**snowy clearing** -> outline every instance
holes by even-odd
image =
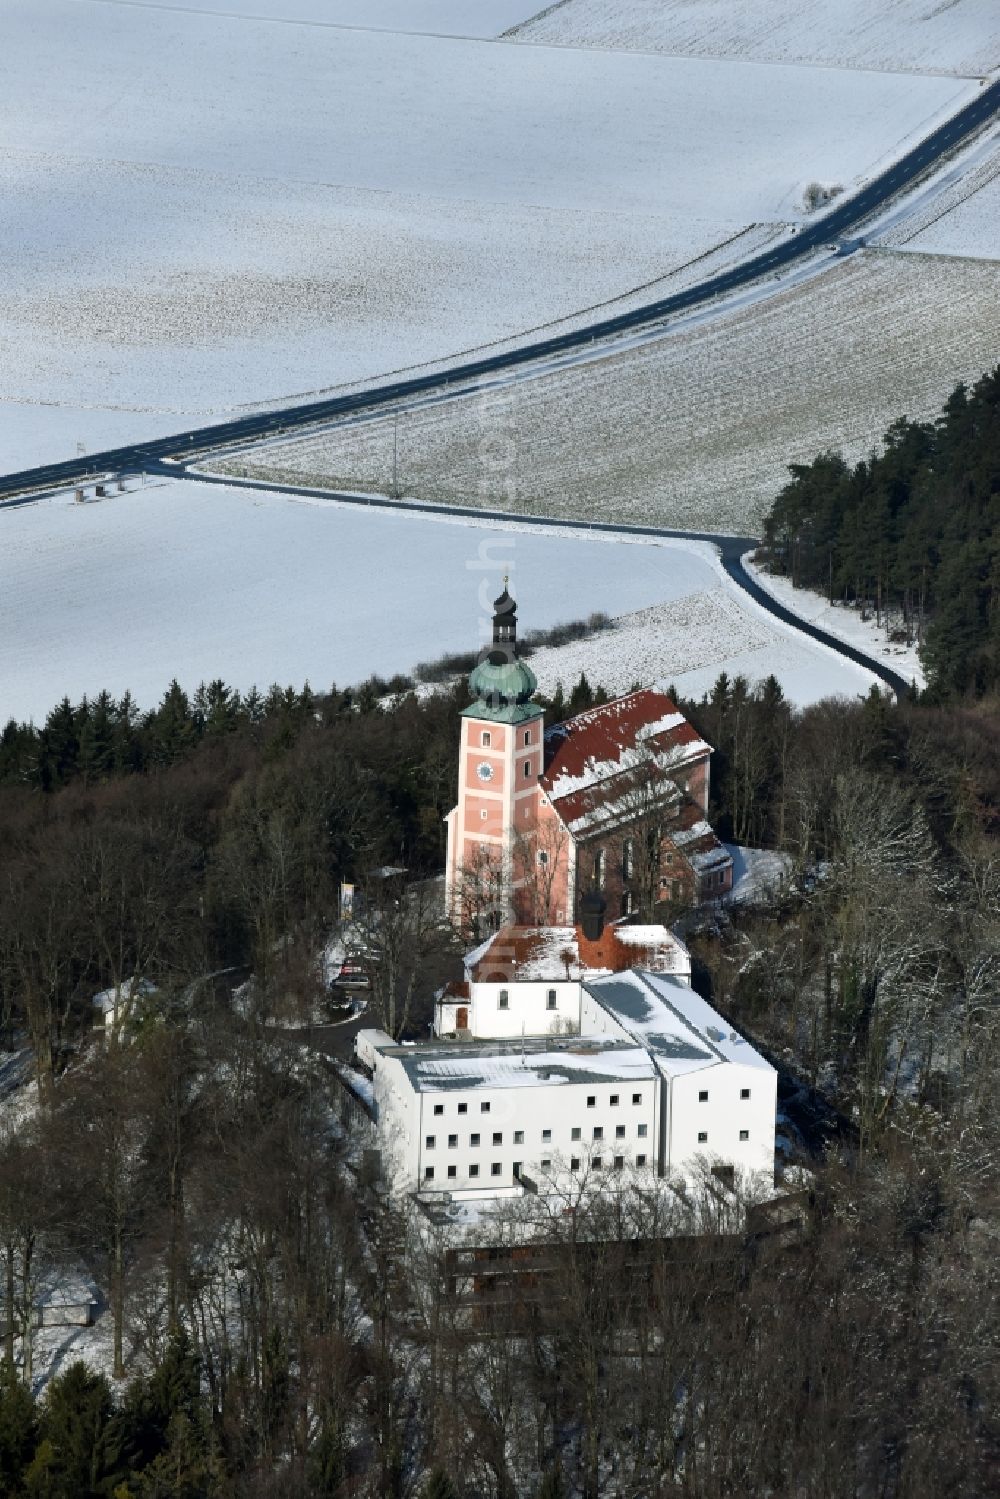
[[[510,383],[494,390],[403,414],[398,425],[399,476],[406,493],[425,499],[512,511],[752,534],[787,476],[788,463],[806,462],[832,446],[854,461],[866,453],[898,415],[930,419],[958,380],[973,381],[996,362],[995,313],[1000,301],[1000,264],[865,252],[799,286],[693,328],[597,362]],[[260,446],[227,463],[229,472],[289,482],[384,491],[392,476],[392,419],[382,419]]]
[[[812,179],[851,184],[875,171],[967,98],[974,86],[954,78],[891,76],[570,49],[248,18],[94,0],[9,0],[4,9],[4,88],[0,96],[0,178],[6,207],[0,226],[6,290],[0,318],[0,403],[56,412],[55,426],[93,447],[103,441],[114,413],[150,412],[150,431],[352,383],[524,334],[657,281],[725,241],[739,255],[801,216],[803,187]],[[27,426],[15,420],[0,427],[0,468],[17,469],[38,456]],[[404,13],[398,3],[380,8],[386,26]],[[431,26],[435,7],[427,0],[418,24]],[[46,108],[37,109],[38,78],[46,79]]]
[[[1000,63],[1000,14],[994,0],[947,0],[936,4],[923,0],[836,0],[823,4],[805,4],[800,0],[642,0],[567,0],[550,6],[536,18],[514,27],[510,34],[519,41],[560,45],[661,52],[696,57],[715,57],[876,70],[983,75]]]
[[[867,690],[869,675],[776,623],[727,581],[711,547],[691,543],[647,544],[464,522],[182,481],[142,488],[78,506],[65,496],[0,512],[0,631],[6,644],[0,681],[0,718],[42,719],[60,698],[130,690],[142,707],[154,706],[175,674],[187,689],[216,676],[239,688],[310,681],[317,689],[407,670],[446,651],[477,648],[489,627],[491,604],[505,571],[511,574],[525,629],[581,618],[598,609],[613,615],[646,610],[588,641],[531,658],[543,685],[573,684],[582,670],[611,689],[624,690],[636,680],[674,680],[683,691],[705,691],[722,669],[759,678],[773,671],[796,701]]]

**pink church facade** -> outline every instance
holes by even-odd
[[[531,700],[538,684],[516,651],[516,606],[505,589],[495,605],[493,645],[469,678],[475,701],[462,713],[457,802],[447,818],[446,902],[451,917],[465,926],[491,930],[511,919],[545,926],[575,922],[580,893],[591,888],[601,889],[613,917],[690,904],[724,895],[732,884],[732,861],[707,822],[711,750],[665,694],[650,689],[628,694],[545,731],[542,708]]]

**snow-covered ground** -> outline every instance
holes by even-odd
[[[325,27],[347,27],[475,38],[491,38],[535,14],[541,8],[536,0],[186,0],[184,9],[205,14],[264,19],[284,23],[302,22]],[[163,8],[163,0],[97,0],[97,3],[125,4]]]
[[[513,27],[511,34],[518,40],[559,45],[633,49],[684,55],[889,71],[948,72],[968,76],[983,75],[1000,64],[1000,14],[994,0],[827,0],[823,3],[794,0],[607,0],[564,0],[545,9],[537,18]]]
[[[729,313],[696,320],[693,327],[594,362],[509,381],[467,398],[404,413],[398,424],[399,476],[407,493],[426,499],[515,511],[753,534],[787,476],[787,466],[834,447],[854,461],[867,453],[899,415],[931,419],[958,380],[974,381],[997,360],[996,310],[1000,303],[1000,263],[873,251],[834,261],[824,273]],[[232,471],[292,482],[383,490],[392,476],[393,420],[383,419],[259,446],[236,462]]]
[[[52,413],[55,457],[80,440],[90,447],[135,436],[138,412],[152,434],[241,408],[350,383],[521,334],[659,279],[749,229],[764,239],[801,214],[802,188],[812,179],[850,184],[868,175],[971,93],[965,80],[509,44],[466,36],[519,20],[525,6],[452,0],[328,6],[303,0],[269,20],[251,0],[195,8],[111,3],[107,0],[8,0],[4,8],[0,247],[5,276],[0,332],[0,468],[15,469],[40,458],[39,424]]]
[[[1000,138],[975,168],[920,211],[908,217],[877,239],[880,244],[913,251],[1000,261]]]
[[[771,575],[755,564],[750,556],[744,558],[744,564],[757,583],[788,609],[837,638],[874,657],[883,659],[886,665],[922,689],[927,683],[916,645],[897,644],[888,639],[887,631],[876,623],[874,615],[864,620],[859,610],[839,603],[831,605],[826,597],[810,589],[794,587],[788,578]]]
[[[726,903],[741,904],[767,901],[780,891],[790,875],[792,862],[789,855],[779,851],[753,848],[736,845],[725,845],[733,861],[733,882],[731,890],[724,899]]]
[[[6,644],[0,668],[0,719],[42,719],[60,698],[130,690],[143,708],[156,704],[174,675],[189,689],[218,676],[239,688],[310,681],[316,690],[409,669],[446,652],[481,645],[505,571],[520,600],[522,628],[542,627],[601,611],[624,618],[615,629],[560,650],[541,650],[531,660],[543,687],[572,686],[582,671],[611,690],[624,691],[636,681],[672,681],[685,693],[706,691],[721,670],[760,678],[773,671],[795,702],[868,690],[870,676],[778,624],[729,583],[707,544],[625,544],[580,534],[495,527],[177,480],[78,505],[64,496],[0,512],[0,635]]]

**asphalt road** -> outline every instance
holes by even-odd
[[[666,529],[658,527],[529,515],[456,505],[408,501],[403,505],[380,495],[367,496],[282,484],[279,492],[367,508],[399,509],[409,513],[422,513],[465,518],[487,523],[493,521],[579,532],[591,531],[613,535],[701,541],[716,546],[727,575],[773,616],[878,676],[900,698],[908,696],[913,684],[874,656],[868,655],[789,610],[755,582],[742,563],[744,554],[758,547],[760,538]],[[150,465],[149,472],[160,473],[174,480],[184,478],[243,490],[254,489],[275,493],[275,486],[253,481],[204,475],[163,463]]]
[[[606,337],[661,321],[773,273],[831,243],[841,244],[844,255],[858,248],[859,241],[850,238],[870,215],[933,166],[936,161],[1000,112],[1000,80],[982,88],[975,98],[867,186],[784,243],[700,284],[624,313],[563,334],[434,373],[389,383],[366,391],[247,416],[163,438],[43,466],[0,477],[0,497],[52,486],[66,486],[97,473],[139,471],[169,457],[189,458],[206,449],[267,436],[335,417],[372,409],[415,394],[445,390],[491,374],[579,348]]]

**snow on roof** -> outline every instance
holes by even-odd
[[[118,990],[112,987],[93,995],[92,1004],[106,1015],[112,1013],[116,1007],[127,1006],[133,997],[134,984],[136,996],[140,997],[156,993],[156,986],[146,979],[141,979],[136,986],[134,977],[130,977],[123,982]]]
[[[699,873],[719,866],[728,866],[731,862],[731,857],[723,845],[712,836],[712,845],[700,851],[691,852],[686,855],[693,868]]]
[[[690,957],[684,944],[662,925],[629,926],[623,923],[606,924],[599,940],[587,939],[581,927],[530,927],[508,926],[465,956],[465,972],[471,982],[564,981],[578,980],[590,974],[617,972],[638,965],[659,972],[690,973]]]
[[[585,790],[640,764],[655,763],[663,769],[711,751],[667,695],[652,689],[643,689],[589,710],[547,731],[545,738],[547,765],[540,781],[553,800]]]
[[[672,1076],[726,1063],[774,1071],[769,1062],[712,1007],[686,983],[671,975],[636,970],[586,982],[587,991],[635,1040],[654,1054],[662,1071]]]
[[[657,1074],[648,1052],[643,1047],[625,1042],[609,1042],[607,1037],[575,1037],[562,1040],[555,1038],[456,1044],[423,1044],[417,1048],[394,1047],[383,1052],[384,1057],[398,1059],[413,1088],[419,1092],[518,1087],[649,1080]]]
[[[688,843],[707,835],[712,835],[713,831],[709,823],[703,819],[699,819],[692,826],[671,832],[672,841],[677,847],[682,847]]]

